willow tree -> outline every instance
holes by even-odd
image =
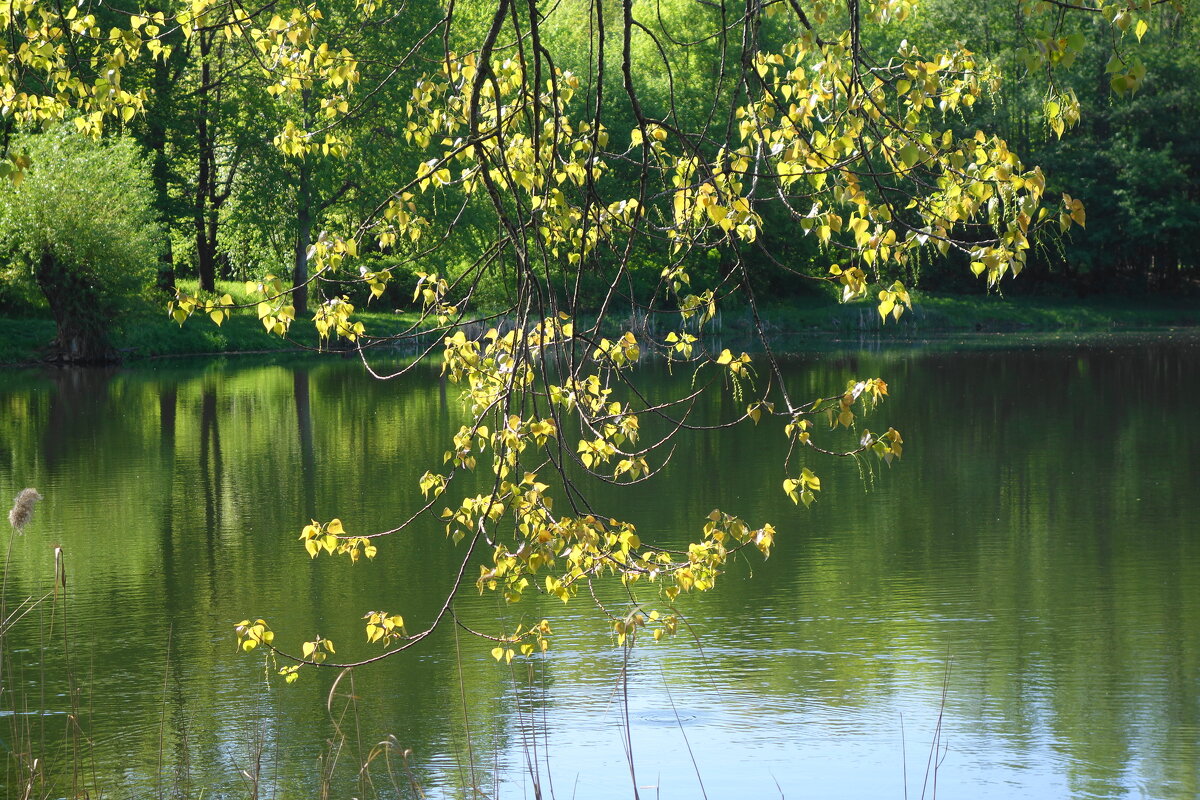
[[[442,359],[444,374],[460,387],[469,418],[414,488],[426,498],[419,511],[386,531],[347,531],[339,519],[304,524],[300,537],[309,553],[371,558],[392,533],[436,525],[461,548],[441,609],[427,620],[405,620],[403,608],[367,612],[366,635],[384,658],[415,646],[454,616],[454,596],[467,584],[517,603],[534,592],[570,601],[602,579],[624,583],[631,601],[623,608],[599,606],[621,642],[675,632],[681,595],[712,588],[732,553],[754,549],[768,556],[778,533],[771,523],[698,508],[695,537],[685,548],[671,548],[589,499],[589,481],[623,485],[652,480],[701,425],[689,413],[702,395],[731,391],[743,411],[715,427],[774,424],[790,446],[779,473],[781,492],[807,506],[821,490],[821,459],[843,457],[898,459],[904,450],[899,432],[864,428],[861,413],[889,395],[885,380],[866,375],[815,400],[791,395],[766,336],[759,356],[712,347],[708,334],[719,309],[737,295],[762,333],[752,272],[773,258],[770,242],[806,237],[824,254],[825,274],[795,277],[836,283],[844,302],[870,296],[883,320],[898,319],[912,303],[902,277],[923,252],[960,253],[990,287],[1021,272],[1040,230],[1084,224],[1083,206],[1071,196],[1045,197],[1045,177],[994,134],[971,125],[974,108],[1002,89],[999,72],[965,45],[933,53],[898,33],[917,8],[913,0],[602,0],[469,2],[456,0],[396,63],[432,65],[410,88],[403,134],[416,155],[413,174],[352,229],[322,232],[308,254],[318,333],[355,346],[368,369],[375,346],[407,341]],[[252,43],[276,100],[330,86],[318,114],[290,119],[275,142],[290,156],[347,147],[339,126],[366,94],[353,53],[321,45],[319,2],[303,9],[197,0],[180,10],[90,38],[92,72],[107,76],[100,61],[149,53],[165,26],[214,27]],[[1134,92],[1144,73],[1122,39],[1145,36],[1157,13],[1152,0],[1019,0],[1014,8],[1027,19],[1029,78],[1046,81],[1038,114],[1058,136],[1077,120],[1078,104],[1053,79],[1080,46],[1058,31],[1065,14],[1086,14],[1113,31],[1112,89]],[[421,321],[397,336],[373,336],[340,289],[348,279],[364,282],[376,297],[400,274],[415,274]],[[81,128],[138,111],[140,96],[74,76],[48,103],[82,106]],[[331,641],[317,635],[292,652],[277,648],[268,622],[257,618],[236,626],[243,648],[263,646],[292,661],[280,670],[291,681],[303,665],[334,662]],[[549,622],[531,619],[512,630],[478,631],[499,661],[536,653],[548,645]],[[30,38],[82,40],[75,23],[27,1],[0,21]],[[649,358],[668,359],[693,378],[681,397],[653,401],[639,388],[639,366]],[[285,281],[264,275],[255,309],[267,329],[286,336],[296,313]],[[177,296],[170,311],[181,323],[198,310],[221,322],[234,308],[228,299]],[[396,24],[403,4],[359,0],[363,24]],[[658,278],[644,291],[630,278],[633,252],[655,253]],[[469,263],[447,274],[443,256],[464,235],[477,243]],[[502,279],[511,301],[500,307],[478,307],[481,285]],[[366,250],[387,252],[393,268],[355,271],[356,258]],[[690,57],[689,69],[709,82],[707,95],[675,85]],[[716,252],[720,270],[702,280],[693,268],[700,256]],[[459,488],[466,472],[487,474],[483,492]],[[830,428],[853,429],[853,446],[839,450]],[[40,104],[26,101],[26,116],[46,113]],[[585,284],[599,280],[599,296],[585,296]],[[50,45],[65,64],[71,48]]]
[[[153,198],[148,172],[135,145],[126,138],[100,142],[79,135],[71,129],[55,129],[40,134],[19,136],[17,145],[32,164],[24,180],[0,185],[0,256],[7,264],[0,274],[4,281],[33,288],[42,294],[55,321],[56,331],[51,354],[55,360],[75,364],[104,363],[119,360],[108,336],[131,313],[146,305],[146,292],[162,235],[154,219]]]

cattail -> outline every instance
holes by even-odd
[[[11,525],[19,532],[23,533],[23,529],[31,520],[36,502],[44,498],[35,488],[26,488],[20,492],[14,500],[14,504],[8,516]]]
[[[56,591],[59,586],[65,590],[67,582],[65,567],[65,561],[62,547],[58,545],[54,545],[55,569],[55,583]]]

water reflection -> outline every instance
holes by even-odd
[[[1193,797],[1200,793],[1200,539],[1189,519],[1200,452],[1193,444],[1196,342],[1138,339],[1091,345],[996,350],[823,352],[788,362],[789,391],[811,397],[856,375],[883,375],[896,395],[867,425],[900,427],[908,443],[904,463],[864,479],[855,463],[814,463],[827,488],[811,512],[796,511],[778,489],[784,438],[770,426],[692,440],[662,481],[625,491],[596,489],[597,502],[635,520],[646,535],[681,539],[713,506],[776,525],[781,532],[772,560],[739,562],[714,594],[686,602],[704,648],[685,638],[637,650],[629,666],[583,604],[532,601],[526,610],[466,594],[457,606],[464,623],[494,632],[549,615],[559,633],[553,651],[531,671],[496,667],[481,644],[447,629],[419,651],[353,677],[354,735],[333,770],[337,796],[363,795],[355,764],[388,733],[414,752],[415,778],[433,794],[465,795],[464,785],[504,782],[503,793],[533,796],[534,776],[558,796],[603,797],[631,790],[623,730],[632,740],[637,783],[679,796],[769,796],[855,797],[939,791],[976,797]],[[114,371],[12,373],[0,389],[0,497],[37,484],[47,497],[34,528],[15,544],[9,598],[35,594],[52,579],[51,541],[64,545],[72,576],[67,608],[75,653],[84,652],[96,770],[110,793],[247,796],[242,770],[256,763],[278,796],[314,794],[335,727],[325,709],[333,675],[308,676],[294,687],[264,689],[262,660],[234,654],[229,624],[248,615],[269,617],[288,643],[319,633],[331,636],[346,659],[372,652],[355,634],[357,616],[375,608],[400,612],[417,628],[437,612],[459,557],[435,522],[386,542],[372,565],[310,562],[294,540],[304,520],[340,516],[356,532],[387,528],[418,507],[417,477],[441,455],[458,420],[452,393],[432,370],[384,384],[367,380],[354,363],[228,364]],[[62,713],[66,665],[43,620],[22,629],[8,651],[28,689],[45,684],[44,708]],[[738,415],[740,404],[725,396],[700,411],[710,422]],[[650,396],[664,395],[688,380],[662,371],[651,379]],[[925,769],[941,721],[936,777]]]

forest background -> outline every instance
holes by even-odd
[[[130,109],[103,124],[104,148],[83,134],[93,123],[85,113],[40,135],[22,131],[10,114],[3,130],[12,159],[34,162],[30,185],[0,193],[0,321],[6,335],[0,361],[28,360],[54,336],[55,293],[38,273],[30,229],[86,250],[94,271],[80,279],[96,293],[60,286],[58,293],[95,311],[94,326],[129,356],[264,345],[252,315],[224,330],[173,332],[163,309],[175,285],[214,298],[269,273],[303,286],[312,246],[325,231],[349,235],[418,170],[429,150],[412,136],[412,86],[434,63],[415,47],[446,11],[440,3],[414,0],[366,24],[355,2],[321,2],[301,12],[331,52],[354,52],[359,92],[335,75],[300,92],[284,91],[244,44],[215,26],[186,36],[180,27],[154,31],[169,55],[132,61],[123,66],[122,85],[147,90],[141,114]],[[1200,36],[1189,3],[1158,5],[1140,19],[1136,54],[1113,49],[1114,25],[1094,14],[1029,16],[1027,4],[933,0],[874,42],[869,29],[862,45],[883,63],[900,35],[932,53],[962,42],[997,76],[996,87],[966,117],[950,112],[947,121],[967,135],[978,126],[1004,137],[1025,162],[1044,167],[1049,197],[1065,192],[1083,201],[1088,225],[1034,242],[1027,274],[1004,291],[1072,305],[1081,297],[1119,305],[1138,295],[1146,305],[1174,303],[1197,287],[1200,145],[1190,128],[1200,95]],[[657,0],[640,10],[658,35],[633,40],[636,90],[651,117],[672,110],[684,128],[699,127],[722,91],[719,42],[708,36],[720,7],[687,0]],[[381,252],[370,235],[361,238],[355,274],[325,275],[311,290],[322,297],[345,296],[360,309],[413,311],[412,286],[423,269],[454,278],[468,268],[496,231],[490,207],[480,197],[461,209],[448,195],[443,205],[425,214],[431,230],[454,227],[432,265]],[[758,296],[772,299],[765,315],[784,329],[814,327],[812,318],[788,312],[828,304],[832,287],[797,275],[825,276],[836,254],[766,205],[761,245],[742,254]],[[588,3],[567,4],[555,9],[542,35],[562,62],[555,67],[577,75],[580,92],[591,97],[595,22]],[[927,250],[898,274],[876,275],[937,294],[982,295],[989,290],[961,254]],[[663,243],[643,240],[627,263],[631,297],[656,284],[669,255]],[[487,2],[458,2],[451,46],[467,51],[486,26]],[[99,28],[127,27],[130,15],[153,13],[141,4],[117,2],[92,8]],[[502,269],[489,272],[475,294],[477,305],[503,307],[510,289]],[[980,308],[926,296],[945,324],[979,322]],[[605,123],[621,134],[638,126],[627,97],[611,94]],[[697,284],[708,285],[720,275],[720,252],[696,252],[690,269]],[[1064,135],[1051,96],[1078,98],[1080,122]],[[583,275],[583,305],[598,301],[608,283],[601,269]],[[665,41],[674,71],[638,70]],[[854,316],[821,317],[816,324],[878,325],[869,309]],[[1059,42],[1051,81],[1044,80],[1047,58],[1029,48],[1043,41]],[[321,130],[319,147],[294,148],[287,137],[297,130]],[[360,276],[386,271],[393,278],[379,297]],[[75,183],[75,190],[46,200],[57,171]],[[301,310],[311,303],[304,287],[293,298]],[[722,311],[736,318],[739,299],[732,297]],[[115,224],[103,209],[125,208]],[[769,50],[772,34],[768,23],[760,35]],[[28,208],[32,195],[43,199],[41,210]]]

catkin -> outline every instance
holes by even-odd
[[[8,515],[10,523],[18,532],[22,532],[32,518],[36,502],[44,498],[35,488],[26,488],[19,493],[15,499],[14,504]]]

